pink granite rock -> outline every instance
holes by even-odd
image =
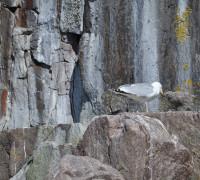
[[[82,139],[79,143],[74,153],[77,155],[89,156],[97,159],[102,162],[110,165],[118,170],[127,180],[138,179],[161,179],[165,180],[174,179],[185,179],[189,178],[192,172],[192,168],[188,151],[184,146],[177,142],[176,143],[169,134],[160,120],[141,115],[126,113],[125,113],[114,116],[105,116],[95,117],[87,129]]]
[[[61,160],[57,167],[54,169],[47,175],[46,180],[72,180],[70,179],[85,180],[97,179],[106,180],[124,180],[123,176],[115,169],[105,164],[103,164],[97,160],[89,157],[84,156],[80,156],[66,155]]]

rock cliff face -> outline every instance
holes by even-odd
[[[93,157],[103,163],[108,164],[117,169],[123,176],[126,180],[139,179],[150,179],[157,180],[161,179],[165,180],[178,179],[191,179],[192,168],[189,154],[185,147],[173,140],[172,136],[170,136],[162,123],[157,119],[145,116],[127,113],[123,113],[115,116],[105,116],[95,117],[87,129],[82,139],[78,144],[74,154],[79,155]]]
[[[55,127],[51,126],[46,127],[42,126],[35,127],[29,128],[18,128],[13,130],[0,132],[0,180],[8,180],[10,176],[11,180],[30,180],[32,179],[43,180],[49,170],[53,169],[62,157],[66,154],[71,154],[73,147],[78,143],[79,139],[83,134],[85,129],[83,125],[77,123],[75,124],[61,124]]]
[[[93,179],[120,180],[125,180],[121,174],[115,169],[107,165],[100,163],[98,160],[88,157],[67,155],[66,156],[62,158],[62,159],[56,168],[50,173],[48,175],[45,180],[65,180],[72,179],[85,180]]]
[[[109,89],[116,88],[121,84],[160,81],[164,91],[186,91],[192,99],[190,110],[199,110],[200,84],[199,80],[200,74],[199,16],[200,3],[196,0],[163,1],[159,3],[155,0],[137,0],[133,1],[121,0],[0,0],[0,132],[0,153],[2,153],[0,165],[0,173],[6,178],[21,179],[43,177],[59,160],[64,155],[59,148],[69,142],[63,139],[63,133],[56,135],[60,123],[70,127],[78,126],[77,137],[83,133],[85,128],[83,124],[88,124],[96,115],[113,114],[122,111],[143,111],[144,106],[115,95]],[[166,111],[173,108],[168,106],[167,98],[158,98],[149,104],[150,111]],[[55,140],[48,141],[48,134],[42,135],[47,138],[37,144],[38,140],[34,139],[42,134],[37,131],[41,128],[55,130]],[[189,150],[190,154],[195,153],[195,179],[200,171],[198,167],[198,150],[191,150],[185,140],[181,141]],[[41,156],[46,160],[43,167],[38,172]],[[69,129],[65,129],[65,133],[74,138],[73,134]],[[78,140],[74,141],[69,143],[75,144]],[[185,108],[188,102],[184,102]],[[178,131],[178,127],[172,131]],[[196,132],[196,128],[190,129]],[[48,166],[52,161],[52,167]],[[190,125],[195,126],[192,121]],[[161,114],[158,114],[159,120]],[[21,147],[25,147],[26,151]]]
[[[150,117],[157,118],[164,124],[167,130],[174,140],[176,142],[178,142],[185,146],[188,150],[190,154],[191,160],[192,158],[192,163],[194,170],[193,174],[191,179],[199,179],[200,169],[200,150],[199,152],[200,146],[199,140],[200,136],[200,113],[198,112],[188,112],[184,111],[186,112],[174,112],[150,113],[144,114]]]
[[[73,82],[73,73],[77,59],[78,40],[83,28],[81,23],[83,18],[82,13],[83,6],[81,1],[74,3],[70,1],[68,3],[64,1],[47,1],[7,1],[1,3],[1,81],[2,97],[5,96],[1,104],[1,117],[4,116],[1,121],[1,128],[10,128],[27,127],[45,124],[56,124],[63,123],[68,124],[73,123],[72,113],[70,102],[70,87]],[[70,22],[66,21],[69,17],[67,13],[67,8],[76,14],[80,14]],[[74,13],[70,13],[72,17]],[[61,23],[68,22],[68,24]],[[6,91],[9,93],[2,93]]]
[[[195,0],[188,2],[181,0],[174,2],[139,1],[113,0],[97,0],[93,1],[85,0],[30,0],[26,1],[20,0],[1,0],[0,23],[0,68],[1,74],[0,78],[1,112],[0,129],[6,128],[11,129],[21,127],[28,127],[37,125],[82,122],[90,121],[94,116],[120,110],[125,111],[141,110],[142,106],[115,96],[108,91],[108,89],[117,87],[122,84],[131,83],[161,81],[164,91],[172,91],[179,90],[188,91],[196,96],[194,109],[198,109],[199,89],[199,45],[198,41],[199,31],[199,24],[198,17],[199,3]],[[150,111],[168,110],[165,100],[156,99],[150,105]]]

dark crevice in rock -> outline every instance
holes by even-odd
[[[12,62],[16,61],[15,60],[15,58],[12,54],[11,57]]]
[[[67,34],[68,42],[72,47],[75,53],[78,54],[79,48],[79,44],[81,36],[81,35],[73,33],[67,33],[66,36]]]
[[[1,2],[0,3],[3,3],[3,7],[6,8],[13,13],[15,13],[18,8],[20,8],[24,10],[31,10],[35,12],[36,14],[40,14],[38,10],[38,8],[23,8],[19,5],[17,6],[13,6],[13,7],[6,4],[7,3]]]
[[[27,31],[23,31],[22,35],[31,35],[33,32],[34,31],[28,30]]]
[[[112,111],[109,113],[107,114],[112,115],[116,115],[123,112],[121,109],[120,110]]]
[[[31,10],[35,12],[35,13],[39,15],[40,14],[38,10],[36,9],[38,8],[33,8],[31,9],[25,9],[27,10]]]
[[[52,74],[52,70],[50,68],[49,73]]]
[[[196,156],[199,160],[200,158],[200,156],[199,158],[195,152],[191,152],[193,153],[193,156]]]
[[[10,6],[3,2],[3,7],[8,9],[10,12],[15,13],[18,8],[22,8],[21,7],[20,5],[11,7],[12,6]]]
[[[90,16],[90,11],[89,0],[85,0],[84,10],[83,17],[83,32],[91,33],[90,32],[91,27]]]
[[[175,4],[172,4],[168,5],[168,8],[172,8],[174,5]]]
[[[71,81],[70,82],[70,96],[71,112],[73,119],[74,123],[80,122],[80,114],[82,110],[82,107],[84,95],[83,91],[82,82],[80,71],[80,66],[78,62],[75,67],[73,72]]]
[[[72,75],[71,77],[70,86],[70,93],[69,93],[71,108],[71,112],[74,124],[80,122],[80,115],[82,111],[83,104],[87,102],[90,102],[92,106],[94,105],[92,104],[90,100],[86,93],[85,94],[84,89],[82,83],[82,78],[81,73],[80,66],[79,62],[77,62]],[[91,108],[95,109],[94,108],[94,107]]]
[[[50,132],[43,141],[43,142],[47,141],[50,136],[52,135],[54,130],[51,130]]]
[[[26,163],[28,164],[26,165],[29,165],[33,163],[33,159],[32,159]]]
[[[70,83],[70,96],[71,112],[73,119],[74,123],[80,122],[80,114],[82,110],[83,101],[84,102],[88,100],[88,99],[84,94],[83,88],[82,85],[82,81],[81,77],[80,68],[79,62],[77,62],[72,75]],[[81,35],[73,33],[62,33],[61,31],[62,36],[66,36],[68,38],[64,40],[64,41],[72,46],[73,51],[77,54],[78,54],[79,50],[79,44],[81,36]]]
[[[50,71],[49,72],[49,73],[53,72],[51,70],[51,66],[46,64],[42,62],[38,62],[34,57],[32,52],[30,52],[31,54],[31,58],[35,66],[39,66]]]
[[[27,76],[23,77],[20,77],[17,79],[22,80],[28,79],[27,78]]]
[[[60,24],[60,20],[61,12],[62,3],[61,0],[58,0],[57,3],[57,12],[59,12],[57,15],[57,23]],[[58,27],[60,31],[60,26],[58,26]]]
[[[4,4],[3,7],[6,8],[13,13],[15,13],[15,11],[16,11],[18,7],[9,7],[9,6]]]
[[[30,98],[31,94],[29,88],[26,88],[26,90],[28,97],[28,107],[29,109],[28,114],[29,120],[28,121],[29,123],[29,127],[31,127],[31,102]],[[30,82],[30,78],[28,78],[28,71],[27,73],[27,84],[29,87],[31,80]],[[29,51],[26,50],[23,52],[27,53]],[[27,66],[27,62],[25,61],[26,62],[26,66]]]

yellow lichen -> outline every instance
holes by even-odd
[[[165,105],[165,102],[161,101],[161,104],[164,105]]]
[[[185,64],[184,69],[185,70],[189,69],[188,68],[188,64]]]
[[[194,96],[193,96],[192,100],[193,98],[193,101],[198,97]]]
[[[17,156],[13,159],[15,159],[16,162],[19,158],[19,156]]]
[[[192,84],[192,80],[190,79],[188,79],[188,86],[191,86]]]
[[[108,98],[112,95],[109,94],[107,94],[106,97]]]
[[[163,101],[161,101],[161,103],[159,107],[158,106],[158,110],[163,110],[161,111],[168,109],[168,105]]]
[[[177,86],[176,89],[176,91],[180,91],[181,89],[181,88]]]
[[[176,37],[180,43],[184,43],[188,37],[189,36],[191,35],[188,32],[189,25],[188,20],[189,22],[189,15],[191,15],[192,11],[192,9],[188,7],[185,8],[187,9],[183,12],[182,17],[179,15],[177,15],[175,20],[174,23],[176,25],[175,29],[175,33]],[[180,9],[177,9],[177,13],[181,12],[180,11]]]
[[[197,86],[193,86],[192,88],[193,90],[197,88]]]
[[[62,153],[64,149],[64,147],[61,147],[60,150]]]
[[[130,20],[133,21],[133,17],[130,17]]]
[[[13,156],[15,153],[15,149],[13,149],[12,151],[11,149],[10,156]]]
[[[186,85],[185,82],[186,84],[186,80],[184,80],[182,81],[182,85],[185,89]]]
[[[112,98],[111,101],[111,103],[116,99],[114,98]]]

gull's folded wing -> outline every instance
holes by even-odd
[[[153,86],[150,84],[142,83],[138,83],[140,84],[134,84],[130,85],[130,84],[120,86],[117,90],[117,92],[129,94],[135,95],[139,97],[147,97],[153,93]]]

